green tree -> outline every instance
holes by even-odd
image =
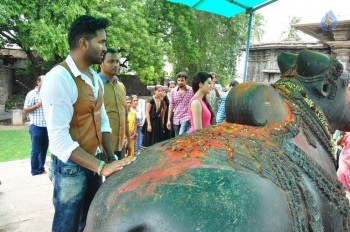
[[[282,40],[288,40],[297,41],[301,40],[301,37],[299,36],[299,32],[295,27],[294,29],[293,25],[296,24],[300,23],[301,19],[300,17],[292,16],[293,17],[289,17],[289,19],[288,30],[282,32],[281,37],[285,39]]]
[[[218,73],[219,77],[219,82],[226,84],[235,77],[236,63],[236,59],[241,53],[241,49],[245,42],[247,30],[248,15],[242,14],[230,19],[204,12],[196,11],[183,5],[168,3],[161,1],[148,1],[153,3],[148,5],[153,14],[157,15],[157,29],[162,31],[164,41],[171,47],[167,54],[167,58],[173,66],[174,74],[180,71],[187,71],[191,77],[198,71],[214,71]],[[155,2],[163,2],[161,7]]]
[[[81,14],[89,13],[89,5],[97,4],[99,0],[82,0],[78,1],[62,0],[41,0],[35,1],[19,0],[15,1],[11,0],[2,0],[0,4],[0,34],[0,44],[2,47],[6,45],[17,45],[26,53],[32,65],[34,78],[43,72],[42,67],[42,60],[47,61],[61,60],[68,52],[67,37],[67,29],[72,20]]]
[[[163,70],[164,60],[168,60],[174,66],[174,73],[181,71],[186,71],[192,76],[199,71],[214,71],[218,73],[220,83],[227,83],[235,77],[236,63],[236,57],[240,55],[241,49],[245,42],[247,30],[248,15],[242,14],[230,19],[208,13],[196,11],[182,5],[170,3],[164,0],[124,0],[120,1],[104,0],[40,0],[34,1],[20,0],[16,1],[10,0],[3,0],[0,4],[0,42],[2,46],[16,44],[26,52],[34,68],[33,75],[37,76],[44,68],[43,61],[54,63],[59,62],[68,54],[67,31],[72,21],[81,14],[90,14],[108,18],[111,24],[107,31],[107,45],[116,48],[123,48],[122,56],[129,55],[129,71],[135,72],[144,83],[154,83],[164,76]],[[254,20],[255,27],[259,25],[259,20]]]
[[[263,15],[259,13],[256,13],[254,14],[252,30],[252,34],[251,36],[252,42],[261,42],[263,38],[265,32],[264,31],[262,27],[263,25],[264,19]]]
[[[145,1],[141,0],[133,0],[113,1],[113,2],[105,0],[91,10],[95,13],[93,14],[109,18],[111,24],[107,32],[108,38],[108,46],[122,48],[126,51],[122,55],[129,54],[129,67],[130,71],[135,71],[142,82],[147,83],[155,83],[159,78],[164,76],[163,70],[163,48],[166,45],[162,42],[160,33],[154,33],[150,27],[148,14]]]
[[[46,1],[31,1],[21,0],[17,1],[5,0],[0,3],[0,10],[5,13],[0,16],[0,41],[2,46],[7,45],[17,45],[25,51],[33,66],[33,75],[37,76],[43,72],[42,67],[42,60],[59,62],[68,54],[67,31],[72,21],[78,16],[82,14],[90,14],[108,18],[111,24],[107,31],[108,37],[108,46],[122,48],[130,54],[130,70],[135,71],[143,82],[150,83],[159,79],[163,74],[162,68],[163,64],[162,62],[164,51],[160,48],[165,47],[161,42],[159,34],[151,34],[145,17],[145,2],[141,0],[130,0],[118,1],[102,0],[72,1],[66,0],[54,1],[50,0]]]

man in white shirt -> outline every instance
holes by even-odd
[[[106,36],[105,29],[108,25],[108,21],[103,18],[97,18],[85,15],[77,18],[72,24],[68,34],[68,41],[70,49],[70,53],[64,62],[54,67],[46,76],[42,86],[41,95],[44,113],[46,119],[52,157],[52,165],[54,190],[53,199],[55,210],[52,231],[84,231],[87,213],[91,202],[102,181],[101,176],[108,176],[121,169],[126,165],[130,164],[134,159],[127,159],[107,163],[94,157],[99,146],[109,158],[113,156],[113,151],[110,136],[111,129],[103,103],[103,86],[98,75],[90,66],[101,62],[102,55],[106,50]]]

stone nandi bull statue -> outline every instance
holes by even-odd
[[[350,96],[348,88],[348,76],[344,74],[342,65],[334,58],[305,50],[296,55],[284,53],[279,56],[278,63],[283,77],[272,86],[254,83],[243,83],[233,88],[228,95],[226,102],[227,122],[161,143],[146,149],[134,164],[108,178],[95,196],[89,212],[86,231],[179,231],[183,232],[192,231],[279,231],[350,231],[349,204],[342,188],[336,177],[334,154],[334,147],[331,141],[331,134],[335,129],[350,130]]]

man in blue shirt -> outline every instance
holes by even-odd
[[[218,124],[224,121],[226,117],[225,104],[226,99],[227,95],[231,89],[233,87],[238,84],[238,81],[234,80],[229,84],[229,88],[227,92],[221,98],[221,103],[218,110],[216,118],[216,124]]]

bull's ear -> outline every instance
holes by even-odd
[[[322,85],[320,91],[322,96],[324,97],[328,97],[331,91],[331,86],[330,82],[326,79],[327,80],[322,81]]]
[[[326,98],[333,99],[335,97],[337,89],[337,86],[333,79],[325,79],[320,82],[319,90],[320,94],[320,95]]]

